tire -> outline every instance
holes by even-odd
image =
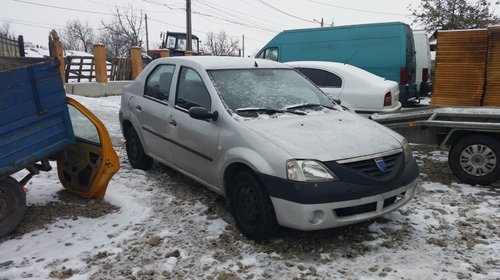
[[[138,169],[147,170],[152,166],[153,159],[145,154],[142,144],[134,128],[132,126],[127,129],[125,137],[126,141],[126,149],[128,158],[130,163],[132,167]]]
[[[279,227],[276,218],[273,206],[269,196],[262,185],[254,175],[246,171],[240,171],[235,174],[230,182],[230,204],[232,213],[237,227],[246,237],[257,241],[267,239],[275,235]]]
[[[6,177],[8,178],[0,179],[0,238],[12,232],[18,225],[21,221],[25,212],[26,206],[26,195],[22,187],[16,180],[11,177]]]
[[[459,180],[465,183],[471,184],[488,185],[500,179],[500,142],[490,136],[477,134],[468,136],[455,143],[450,149],[449,156],[449,164],[452,171]]]

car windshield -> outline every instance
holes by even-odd
[[[326,107],[331,108],[334,106],[331,100],[327,96],[299,74],[292,69],[260,69],[246,69],[214,70],[208,71],[211,77],[215,86],[226,105],[234,112],[263,109],[262,112],[272,112],[269,110],[283,110],[283,112],[290,112],[286,109],[296,108],[298,110],[321,108]],[[309,106],[300,106],[305,104]]]

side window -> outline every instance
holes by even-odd
[[[74,107],[68,104],[68,109],[73,128],[75,137],[79,138],[85,141],[98,145],[100,144],[100,138],[96,127],[84,114]]]
[[[277,61],[278,59],[278,48],[274,47],[275,48],[269,48],[265,50],[264,54],[264,58],[270,60]]]
[[[342,87],[342,79],[338,76],[337,75],[330,72],[318,69],[304,68],[298,68],[298,70],[302,73],[314,83],[319,87],[331,87],[338,88]]]
[[[171,83],[175,66],[171,65],[159,65],[149,76],[146,81],[145,89],[144,91],[144,95],[160,100],[169,102],[168,101]]]
[[[192,69],[186,67],[182,67],[180,72],[178,84],[176,97],[176,101],[175,105],[188,110],[192,107],[203,107],[210,111],[211,109],[211,101],[209,93],[202,79],[198,73]]]
[[[341,88],[342,86],[342,78],[337,75],[333,73],[324,71],[326,72],[325,87]]]

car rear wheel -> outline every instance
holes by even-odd
[[[14,179],[10,177],[6,177],[8,178],[0,179],[0,237],[1,237],[13,231],[21,221],[23,217],[25,211],[26,205],[26,196],[24,191],[21,185]]]
[[[129,127],[126,132],[125,138],[126,140],[126,149],[128,158],[131,165],[134,168],[145,170],[149,169],[152,165],[153,159],[145,154],[142,144],[134,128],[135,127]]]
[[[233,176],[231,181],[230,204],[232,212],[236,225],[243,234],[249,238],[255,240],[263,240],[272,236],[276,233],[278,226],[273,206],[269,196],[262,185],[254,175],[246,171],[240,171]]]
[[[449,164],[454,174],[464,183],[473,184],[487,185],[500,179],[500,142],[492,137],[485,135],[471,135],[462,139],[456,143],[450,148],[449,159]]]

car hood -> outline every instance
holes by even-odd
[[[379,124],[349,112],[332,112],[328,113],[315,113],[302,116],[286,116],[263,119],[257,119],[242,121],[244,125],[289,153],[293,158],[302,159],[316,159],[322,161],[339,160],[365,156],[402,148],[402,137],[398,141],[396,133],[389,133]]]

